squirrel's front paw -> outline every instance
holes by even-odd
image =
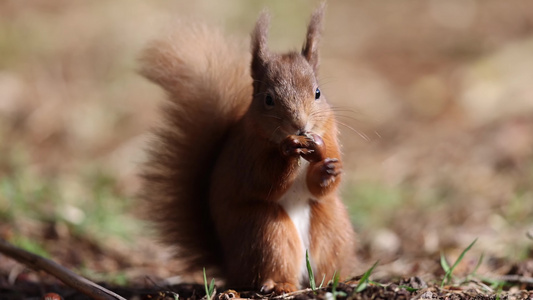
[[[306,160],[310,162],[318,161],[322,160],[323,152],[324,154],[325,148],[324,143],[322,139],[319,135],[311,133],[307,133],[303,135],[291,135],[286,138],[281,144],[281,153],[285,156],[289,157],[293,156],[301,156]]]
[[[305,155],[309,155],[315,151],[310,148],[313,141],[312,139],[306,136],[295,135],[291,135],[286,138],[282,142],[280,146],[280,150],[282,154],[287,157],[301,156]]]
[[[316,183],[323,188],[328,187],[331,183],[335,182],[336,178],[340,175],[342,171],[342,167],[341,163],[338,159],[334,158],[326,158],[319,162],[314,166],[315,170],[312,175],[312,180]]]

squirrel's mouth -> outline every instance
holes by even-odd
[[[314,122],[309,122],[309,121],[302,125],[295,125],[291,123],[290,124],[286,123],[281,124],[271,131],[269,138],[268,136],[269,141],[274,143],[279,144],[289,136],[299,136],[312,137],[313,135],[317,135],[321,136],[323,134],[323,130],[320,130],[320,126],[316,127]]]

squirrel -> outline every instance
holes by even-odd
[[[147,162],[144,166],[142,194],[149,218],[161,233],[161,241],[175,247],[175,256],[184,266],[182,271],[197,271],[205,267],[218,269],[227,286],[259,289],[264,292],[290,292],[309,285],[306,252],[317,281],[337,274],[347,278],[355,264],[355,235],[346,209],[339,196],[338,189],[342,174],[336,119],[318,84],[317,73],[319,65],[318,46],[325,7],[323,3],[312,15],[302,52],[274,53],[267,48],[267,38],[270,19],[268,12],[262,12],[251,35],[251,57],[239,47],[239,43],[204,25],[195,24],[186,29],[180,28],[165,38],[154,42],[143,53],[141,74],[167,91],[168,98],[163,107],[163,122],[155,131]]]

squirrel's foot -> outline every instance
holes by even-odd
[[[263,293],[270,293],[272,292],[278,295],[280,295],[296,291],[297,289],[296,285],[295,285],[291,283],[277,283],[275,282],[271,279],[267,279],[263,284],[260,291]]]

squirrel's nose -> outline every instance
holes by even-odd
[[[307,127],[308,119],[307,115],[302,113],[303,112],[292,112],[289,119],[288,118],[289,124],[286,124],[290,126],[295,134],[300,135],[306,132],[308,129]]]
[[[307,121],[302,119],[299,120],[293,124],[293,126],[296,130],[296,134],[299,135],[301,135],[307,132],[308,130],[307,125]]]

